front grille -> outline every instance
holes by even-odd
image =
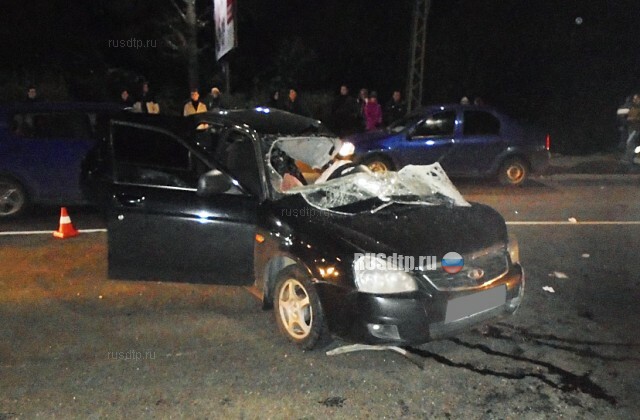
[[[503,247],[486,249],[468,256],[463,255],[464,261],[464,267],[460,272],[453,274],[449,274],[443,270],[439,261],[435,270],[430,270],[420,271],[421,277],[427,281],[438,290],[443,291],[449,291],[479,288],[489,283],[505,274],[508,270],[508,251]],[[482,278],[476,279],[469,275],[473,272],[478,273],[481,269],[483,273]]]

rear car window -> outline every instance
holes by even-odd
[[[96,136],[95,123],[96,125],[96,113],[74,112],[37,112],[35,113],[17,113],[13,115],[11,123],[12,132],[19,137],[44,139],[44,138],[67,139],[94,139]]]
[[[491,113],[483,111],[464,111],[464,122],[463,135],[498,135],[500,132],[500,121],[494,116]]]

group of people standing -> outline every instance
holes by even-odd
[[[388,125],[392,122],[405,116],[407,108],[399,90],[394,91],[390,100],[383,108],[378,99],[378,95],[376,91],[370,91],[365,88],[360,89],[358,97],[354,98],[350,96],[348,86],[342,85],[339,90],[339,94],[334,101],[332,106],[331,115],[332,123],[336,131],[341,135],[348,134],[359,131],[371,131],[382,127]]]
[[[383,108],[378,99],[378,95],[376,91],[370,91],[365,88],[360,89],[358,97],[354,98],[350,96],[348,86],[342,85],[337,96],[332,104],[331,115],[332,124],[339,135],[349,134],[359,131],[371,131],[382,127],[388,125],[392,122],[405,116],[408,110],[399,90],[394,91],[390,100]]]
[[[222,96],[219,88],[214,86],[211,90],[209,94],[205,97],[204,101],[200,101],[200,96],[198,88],[192,88],[190,94],[190,100],[185,103],[183,109],[183,114],[184,116],[211,111],[216,111],[224,108],[222,102]]]
[[[352,97],[349,93],[349,88],[345,85],[341,85],[338,94],[331,104],[330,123],[337,135],[346,135],[362,131],[370,131],[388,125],[392,122],[405,116],[407,108],[399,90],[394,91],[392,97],[384,107],[379,103],[377,92],[373,91],[369,92],[365,87],[361,89],[357,98]],[[287,98],[281,99],[279,90],[272,91],[266,106],[273,108],[282,109],[295,114],[306,116],[311,116],[309,110],[299,98],[297,89],[289,88]]]
[[[379,103],[377,92],[362,88],[357,98],[350,95],[348,86],[342,85],[331,106],[330,123],[338,135],[345,135],[363,131],[371,131],[388,125],[406,115],[407,107],[399,90],[394,91],[389,101],[383,106]],[[190,99],[183,105],[183,116],[223,109],[222,97],[220,89],[214,86],[206,97],[202,100],[198,88],[192,88],[190,92]],[[143,82],[139,96],[134,99],[125,88],[121,92],[121,103],[137,112],[150,113],[159,113],[160,109],[155,97],[150,91],[148,82]],[[287,98],[280,98],[280,90],[272,91],[266,106],[283,110],[303,116],[311,116],[311,113],[304,103],[300,100],[297,89],[292,87],[288,91]]]
[[[131,108],[134,112],[157,114],[160,112],[160,108],[154,94],[150,90],[149,83],[145,81],[142,84],[139,94],[134,98],[126,88],[121,90],[120,95],[120,104],[127,108]]]
[[[297,89],[292,87],[293,88],[289,88],[287,97],[283,100],[280,96],[280,90],[275,90],[271,92],[269,99],[266,105],[271,108],[281,109],[299,115],[310,117],[311,113],[305,104],[300,100]]]
[[[134,98],[130,94],[128,89],[122,89],[120,93],[120,103],[127,108],[131,108],[134,112],[149,113],[160,113],[160,108],[155,96],[149,88],[149,83],[145,81],[142,85],[138,96]],[[191,89],[190,98],[183,106],[183,115],[185,116],[198,113],[222,109],[222,96],[219,88],[214,86],[202,102],[200,99],[199,89],[195,88]]]

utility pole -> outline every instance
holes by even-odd
[[[423,92],[423,81],[424,75],[427,25],[427,21],[431,3],[431,0],[415,0],[415,6],[412,19],[411,46],[408,69],[407,88],[407,111],[410,112],[421,105]]]

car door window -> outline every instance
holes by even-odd
[[[464,111],[464,122],[463,133],[465,136],[480,135],[498,135],[500,132],[500,123],[498,119],[490,113],[483,111]]]
[[[439,112],[431,115],[426,119],[417,124],[413,131],[412,137],[422,137],[445,136],[452,136],[454,132],[456,113],[455,111],[445,111],[443,112]]]
[[[215,141],[215,160],[247,190],[252,194],[256,196],[260,196],[261,186],[258,165],[255,148],[251,137],[246,134],[233,129],[229,129],[221,133],[216,133],[217,138]]]
[[[196,190],[198,178],[210,168],[196,156],[176,138],[167,133],[146,128],[115,125],[112,134],[112,140],[115,165],[114,177],[116,182],[192,189]]]
[[[32,113],[20,113],[14,114],[12,121],[12,130],[15,135],[27,138],[49,138],[75,140],[76,139],[83,140],[95,138],[95,129],[94,129],[96,117],[94,113],[79,112],[73,111],[74,112]]]
[[[19,137],[30,138],[45,138],[49,137],[52,120],[52,115],[49,113],[18,113],[13,116],[12,127],[13,133]]]

